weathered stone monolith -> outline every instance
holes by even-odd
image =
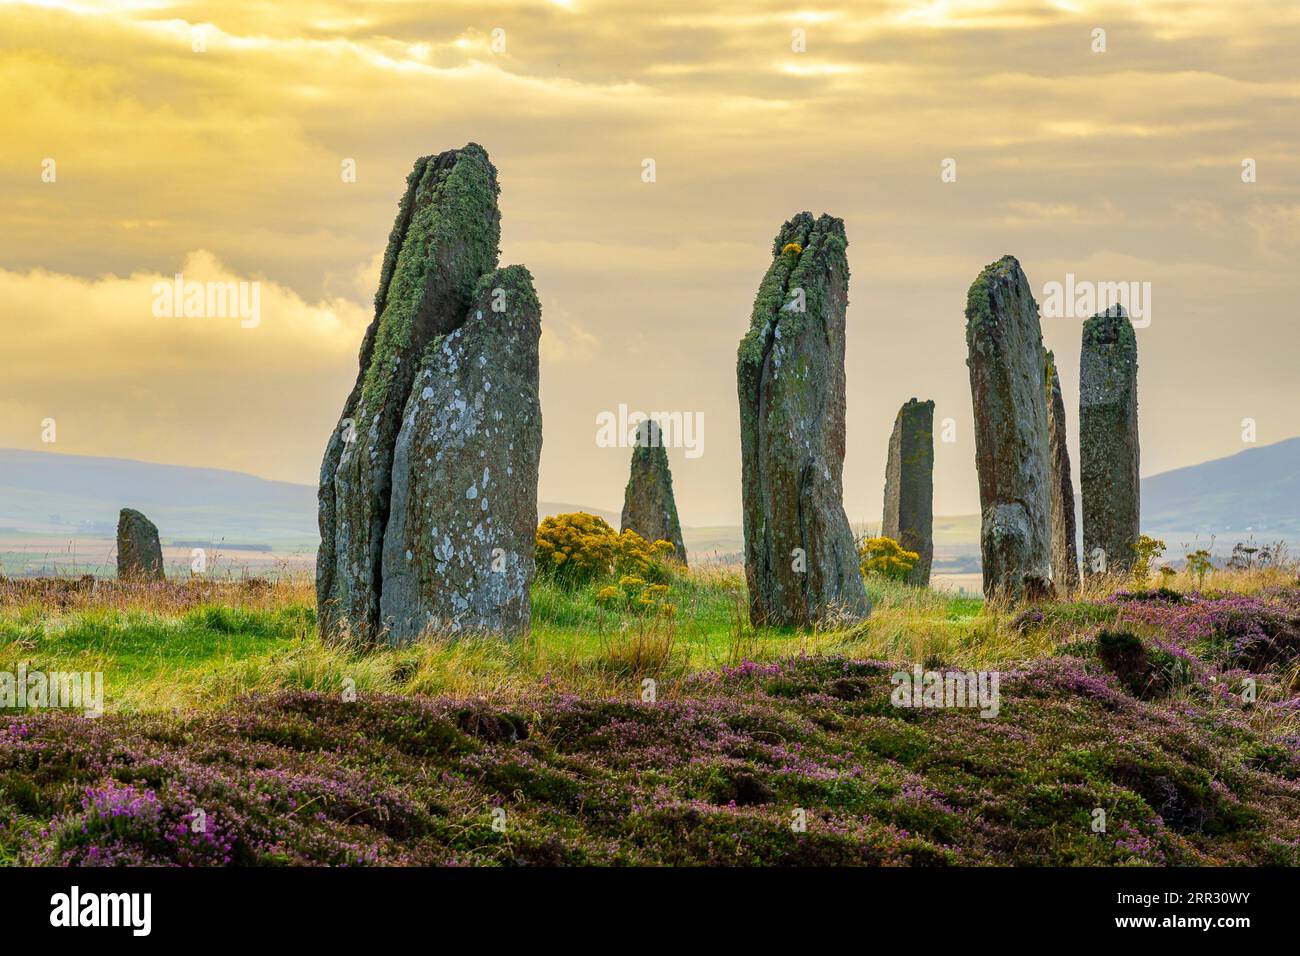
[[[358,379],[328,444],[322,465],[319,495],[320,545],[317,562],[318,619],[323,637],[329,642],[349,636],[367,643],[380,638],[383,540],[389,517],[393,450],[421,355],[436,337],[451,332],[462,323],[478,278],[496,268],[499,236],[496,171],[481,146],[471,145],[419,159],[409,177],[383,261],[374,318],[363,339]]]
[[[672,486],[672,478],[660,428],[654,420],[648,420],[637,426],[636,443],[632,451],[630,474],[625,490],[625,499],[621,516],[621,531],[632,530],[650,542],[665,540],[674,545],[674,559],[684,565],[688,563]]]
[[[120,512],[116,535],[117,557],[117,575],[120,580],[151,581],[161,581],[165,578],[162,554],[158,529],[145,515],[135,509],[123,508]]]
[[[1026,277],[1015,257],[1006,256],[985,268],[969,289],[965,313],[969,368],[975,423],[975,445],[982,514],[981,547],[984,592],[987,597],[1002,596],[1015,600],[1040,598],[1051,595],[1048,427],[1046,393],[1043,383],[1043,350],[1038,310]]]
[[[743,514],[746,573],[752,622],[756,625],[797,625],[845,622],[864,618],[871,612],[852,535],[842,503],[842,470],[845,447],[845,319],[848,286],[847,243],[842,220],[824,214],[816,220],[805,211],[784,224],[773,244],[773,261],[762,280],[747,333],[738,350],[738,388],[741,426]]]
[[[904,549],[919,554],[919,560],[908,575],[907,582],[920,587],[928,586],[933,556],[933,401],[919,402],[914,398],[900,407],[889,442],[881,535],[897,540]]]
[[[528,633],[537,523],[537,478],[542,439],[538,390],[539,368],[540,306],[526,267],[508,266],[481,278],[463,326],[431,342],[420,364],[395,445],[391,502],[382,563],[381,621],[389,643],[404,643],[429,630],[450,634],[497,633],[509,636]]]
[[[1045,387],[1047,391],[1047,403],[1049,438],[1051,560],[1053,582],[1059,593],[1067,594],[1077,589],[1079,584],[1079,572],[1074,491],[1068,446],[1065,412],[1059,377],[1053,353],[1048,350],[1045,354]]]
[[[1080,474],[1085,575],[1129,572],[1135,557],[1133,547],[1139,538],[1140,496],[1137,402],[1137,345],[1132,323],[1122,306],[1115,305],[1084,322],[1080,366]]]

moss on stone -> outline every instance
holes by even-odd
[[[790,288],[798,287],[790,282],[795,265],[803,260],[803,254],[783,253],[783,249],[791,243],[799,245],[801,249],[808,250],[807,240],[814,224],[812,214],[804,210],[785,223],[773,242],[773,260],[760,284],[752,311],[749,330],[740,343],[737,361],[742,365],[756,366],[760,364],[767,349],[775,317],[784,305]]]
[[[398,249],[393,236],[386,254],[385,270],[391,278],[376,296],[383,303],[375,343],[363,384],[362,403],[372,410],[382,403],[399,368],[401,355],[412,347],[416,321],[424,305],[431,273],[442,267],[462,302],[469,298],[478,279],[495,266],[499,236],[496,172],[482,148],[472,143],[462,149],[418,161],[411,175],[421,177],[413,193],[409,190],[402,203],[414,207],[401,211],[410,218]],[[390,268],[387,258],[395,256]]]
[[[974,331],[982,324],[994,321],[990,299],[990,291],[994,282],[1006,277],[1020,266],[1014,256],[1005,255],[998,260],[986,266],[969,288],[965,311],[967,344],[970,348]]]
[[[1131,321],[1122,306],[1117,306],[1092,316],[1085,321],[1082,334],[1084,347],[1107,353],[1136,357],[1136,337]]]

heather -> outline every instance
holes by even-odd
[[[1295,641],[1300,589],[1288,574],[1168,579],[1161,588],[1111,587],[1069,601],[1014,608],[870,578],[873,617],[845,629],[750,628],[743,610],[743,581],[733,571],[706,568],[675,572],[665,581],[671,616],[614,610],[590,587],[533,586],[534,635],[525,641],[432,638],[404,648],[323,647],[316,633],[310,587],[301,582],[193,582],[158,585],[14,580],[0,584],[0,669],[104,669],[108,715],[97,720],[55,711],[0,711],[0,863],[88,865],[552,865],[556,864],[863,865],[1294,865],[1300,862],[1300,691]],[[891,702],[891,673],[913,667],[998,670],[1001,707],[992,719],[963,708],[901,708]]]
[[[1151,592],[1120,592],[1107,600],[1120,609],[1124,620],[1146,627],[1166,641],[1207,661],[1223,666],[1259,670],[1295,661],[1300,654],[1300,589],[1293,588],[1249,596],[1229,593],[1182,593],[1168,589]]]
[[[969,710],[907,710],[890,706],[889,663],[820,655],[699,673],[673,699],[590,698],[544,689],[508,703],[366,694],[348,702],[336,695],[297,691],[248,697],[219,712],[109,716],[94,723],[51,712],[6,718],[0,726],[0,840],[10,861],[78,864],[695,864],[1300,864],[1300,759],[1255,732],[1241,706],[1218,700],[1151,705],[1135,699],[1098,666],[1072,657],[1045,660],[1004,674],[999,717],[988,721]],[[1107,810],[1107,833],[1089,828],[1095,808]],[[207,827],[192,833],[191,818],[201,809]],[[807,819],[804,833],[790,826],[800,809]]]

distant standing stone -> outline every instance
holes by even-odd
[[[638,425],[637,440],[632,452],[630,474],[625,490],[625,500],[621,517],[621,531],[632,530],[650,542],[661,540],[669,541],[675,548],[674,558],[685,566],[687,561],[674,495],[667,453],[658,424],[651,419]]]
[[[882,534],[895,540],[906,550],[918,553],[919,560],[908,575],[908,583],[923,587],[928,586],[933,556],[933,401],[919,402],[914,398],[901,407],[897,415],[889,444],[884,499]]]
[[[1043,350],[1038,310],[1026,277],[1015,257],[1006,256],[985,268],[969,289],[965,313],[969,371],[975,422],[975,449],[982,511],[981,548],[984,592],[987,597],[1004,596],[1014,600],[1046,597],[1051,595],[1048,418],[1043,373]]]
[[[870,610],[853,537],[842,503],[842,472],[845,447],[845,321],[848,285],[847,244],[842,220],[824,214],[816,220],[805,211],[785,223],[774,241],[772,262],[761,283],[751,317],[751,325],[738,350],[738,390],[741,426],[743,515],[746,571],[751,621],[756,625],[797,625],[852,622],[866,617]]]
[[[540,306],[527,268],[511,265],[484,276],[477,285],[465,324],[432,342],[419,366],[394,449],[390,516],[384,538],[381,619],[389,643],[400,644],[416,638],[427,629],[455,634],[492,633],[514,636],[527,633],[530,625],[530,589],[535,569],[538,469],[542,440],[539,376]]]
[[[1045,352],[1045,386],[1047,390],[1049,434],[1051,557],[1053,582],[1062,592],[1069,593],[1077,589],[1080,581],[1078,561],[1075,504],[1070,458],[1068,449],[1065,410],[1058,372],[1052,351]]]
[[[142,513],[133,509],[125,508],[120,511],[117,529],[117,575],[119,580],[160,581],[165,579],[161,546],[157,527]]]
[[[1080,442],[1084,561],[1085,574],[1128,573],[1135,558],[1133,547],[1139,538],[1140,498],[1137,398],[1137,351],[1135,331],[1123,307],[1116,305],[1088,319],[1083,326],[1080,374]]]

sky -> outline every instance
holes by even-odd
[[[1142,474],[1153,474],[1300,434],[1300,57],[1300,6],[1292,0],[1085,2],[888,0],[807,6],[761,0],[352,2],[0,2],[0,446],[224,468],[314,485],[326,441],[354,379],[384,244],[415,157],[478,141],[489,151],[501,181],[502,262],[528,265],[543,303],[541,498],[618,510],[631,452],[598,444],[597,418],[620,407],[703,417],[703,446],[669,451],[680,515],[685,526],[739,523],[740,463],[735,358],[779,226],[801,209],[843,217],[849,239],[845,509],[853,522],[879,519],[888,436],[901,403],[930,397],[951,441],[936,440],[935,513],[978,512],[963,312],[967,288],[983,266],[1005,254],[1017,255],[1041,304],[1051,282],[1132,282],[1149,291],[1149,324],[1138,331]],[[259,318],[159,314],[159,285],[179,273],[187,280],[257,283]],[[1080,317],[1043,315],[1044,341],[1058,356],[1076,468]]]

